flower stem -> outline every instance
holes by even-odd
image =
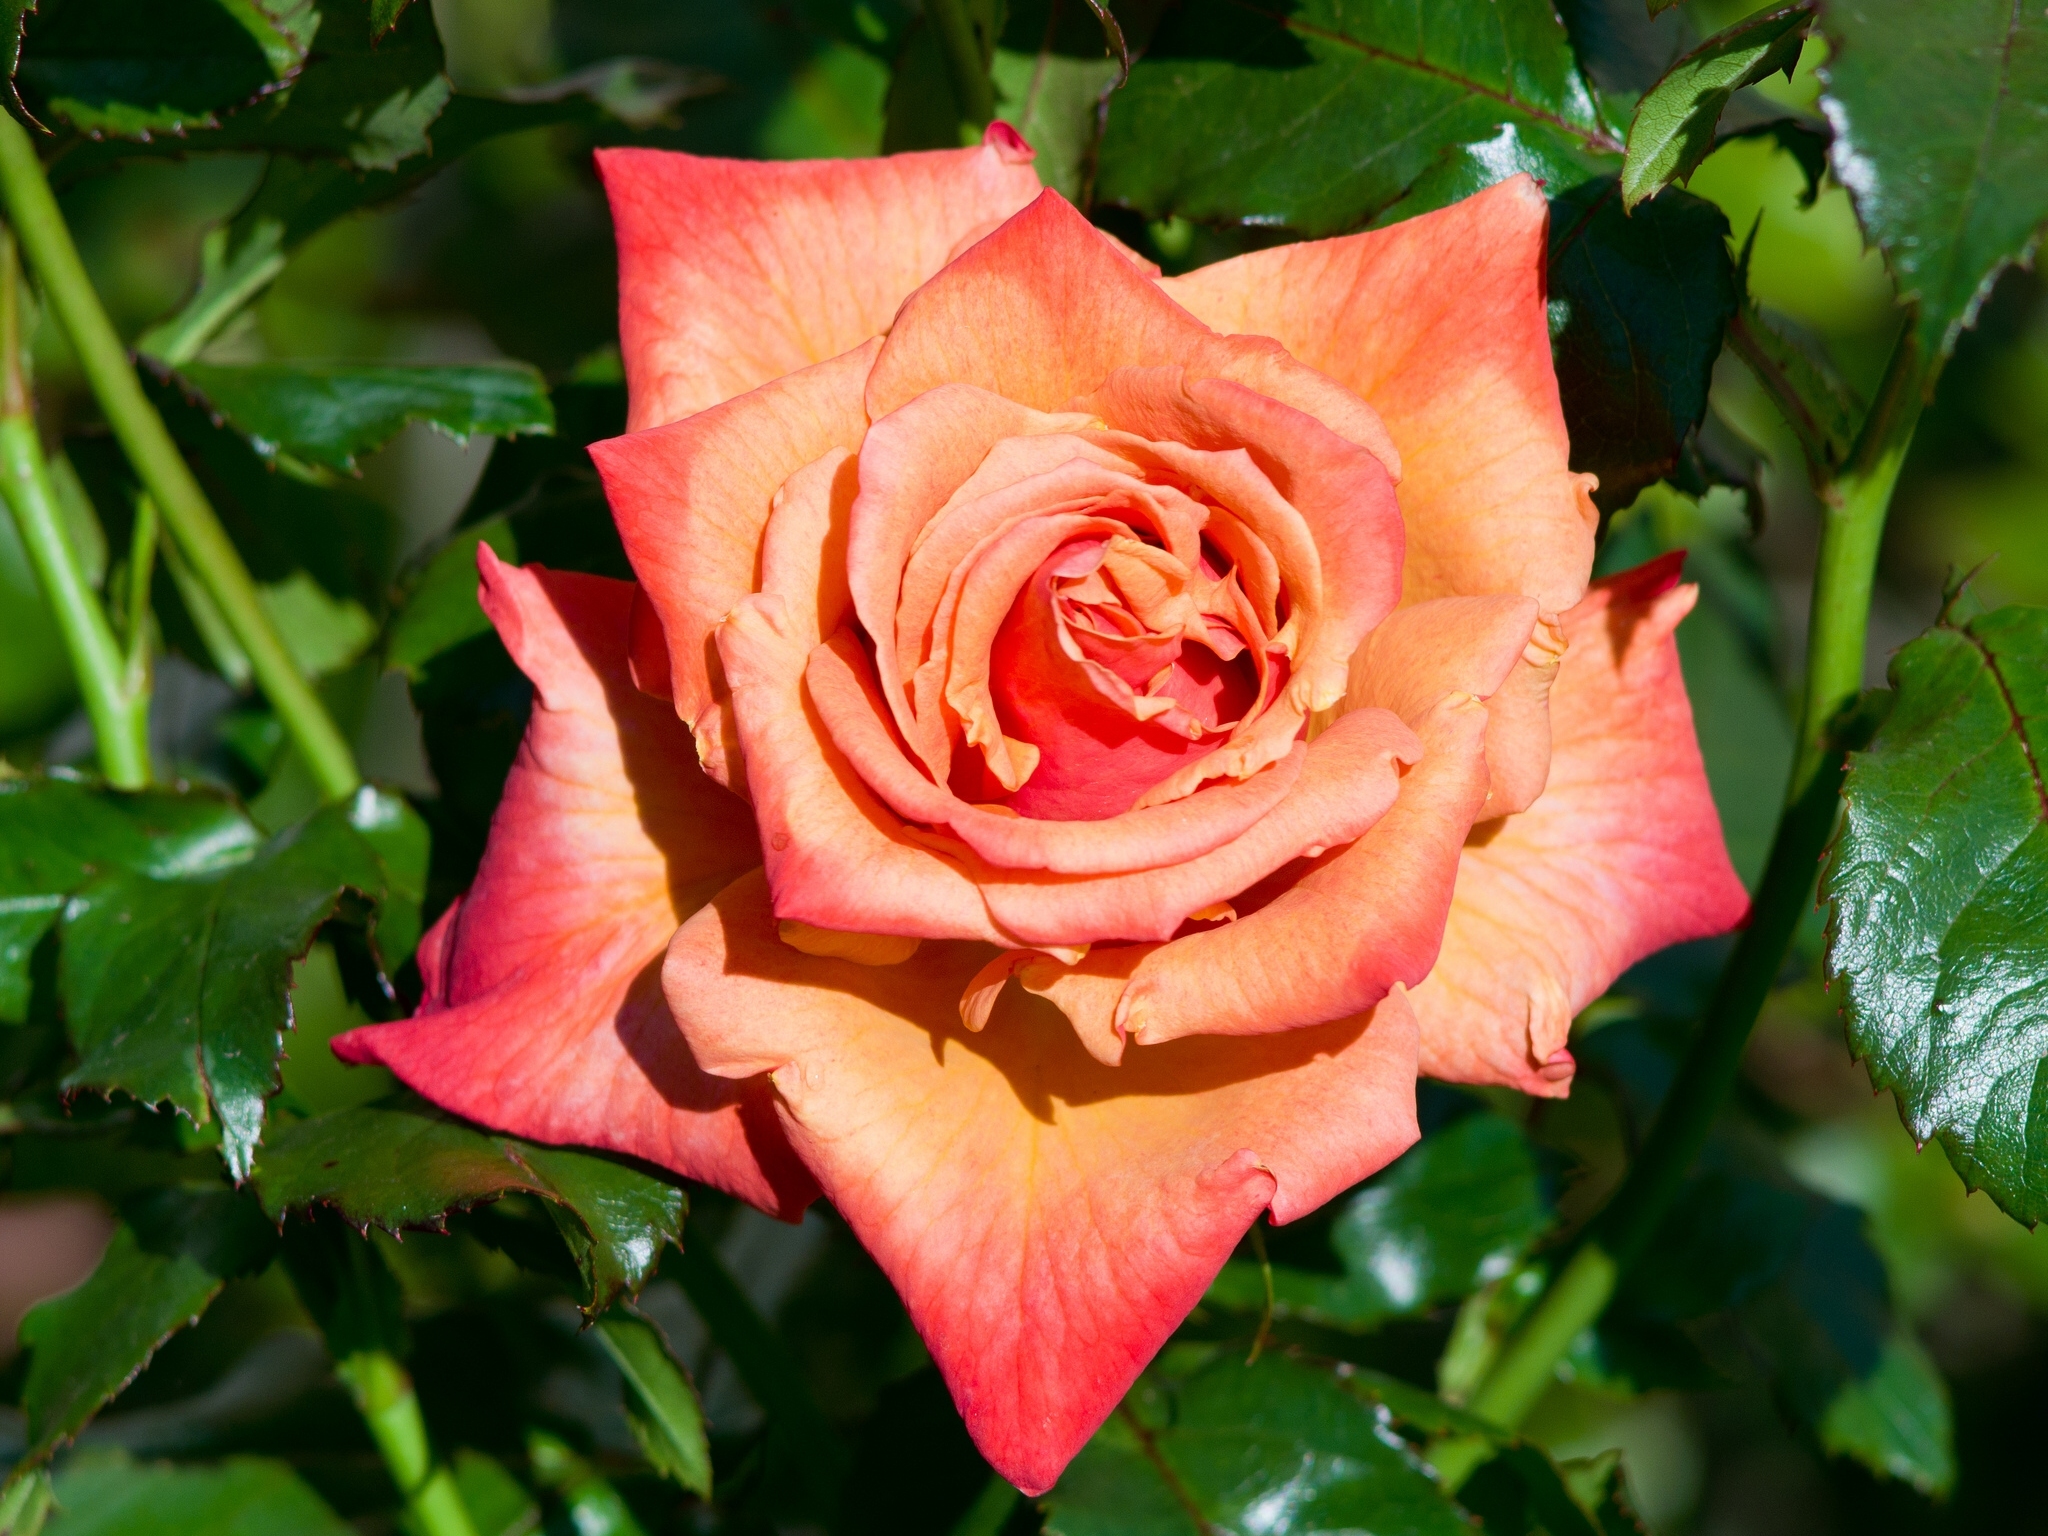
[[[142,387],[86,273],[24,127],[0,113],[0,189],[17,235],[114,433],[182,553],[249,660],[255,678],[328,799],[342,799],[362,782],[351,752],[308,680],[301,674],[261,606],[248,571]]]
[[[965,137],[970,130],[976,136],[994,117],[994,96],[984,52],[962,0],[925,0],[925,15],[941,48]]]
[[[1873,718],[1858,706],[1877,553],[1893,489],[1917,424],[1926,381],[1909,326],[1898,342],[1879,393],[1847,464],[1826,489],[1807,655],[1801,729],[1785,805],[1752,912],[1716,983],[1702,1025],[1638,1154],[1611,1202],[1591,1223],[1545,1293],[1511,1333],[1470,1399],[1471,1411],[1507,1429],[1517,1427],[1550,1383],[1558,1361],[1581,1332],[1599,1319],[1623,1274],[1648,1246],[1668,1212],[1734,1083],[1749,1035],[1805,913],[1810,910],[1817,869],[1835,824],[1846,753],[1867,741]],[[1436,1466],[1447,1484],[1456,1488],[1485,1457],[1482,1442],[1447,1442],[1436,1451]]]
[[[148,721],[149,693],[146,670],[138,678],[128,666],[68,532],[41,443],[22,366],[18,268],[12,235],[0,230],[0,359],[0,486],[41,589],[55,617],[93,729],[102,772],[113,787],[133,790],[149,784]]]
[[[349,1356],[337,1365],[336,1374],[348,1387],[407,1506],[415,1526],[422,1536],[477,1536],[477,1531],[446,1464],[434,1462],[412,1380],[398,1360],[384,1350],[365,1350]]]

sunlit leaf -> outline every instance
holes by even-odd
[[[554,418],[542,378],[532,367],[518,363],[366,366],[287,363],[194,364],[182,368],[182,377],[203,394],[213,410],[244,435],[260,455],[274,459],[280,452],[336,470],[353,470],[357,456],[381,446],[411,422],[429,423],[462,442],[475,435],[503,436],[554,431]]]
[[[554,1209],[590,1311],[601,1309],[622,1293],[632,1295],[651,1277],[665,1246],[678,1240],[688,1202],[678,1186],[597,1154],[540,1146],[485,1132],[404,1094],[374,1103],[346,1108],[288,1127],[263,1150],[256,1180],[266,1210],[277,1216],[318,1203],[332,1206],[356,1226],[375,1224],[396,1232],[410,1227],[445,1228],[447,1214],[518,1193],[540,1196]]]
[[[659,1330],[649,1320],[617,1307],[598,1318],[594,1334],[622,1375],[627,1391],[626,1412],[629,1426],[644,1453],[657,1470],[685,1489],[707,1498],[711,1495],[712,1470],[701,1405],[686,1371],[670,1352]]]
[[[213,1466],[136,1462],[120,1451],[93,1451],[71,1459],[54,1478],[60,1514],[49,1528],[53,1536],[230,1536],[350,1536],[352,1529],[282,1460],[235,1456]]]
[[[1837,180],[1849,189],[1868,235],[1883,249],[1903,296],[1918,298],[1917,333],[1929,358],[1948,353],[2006,265],[2029,260],[2048,212],[2048,11],[2011,0],[1949,0],[1937,6],[1914,0],[1861,0],[1855,5],[1827,5],[1821,25],[1832,46],[1822,104],[1836,135],[1830,159]]]
[[[1832,906],[1827,966],[1841,982],[1851,1045],[1876,1085],[1894,1090],[1902,1119],[1917,1140],[1939,1139],[1966,1184],[1986,1190],[2008,1213],[2032,1225],[2048,1213],[2048,760],[2048,610],[2009,606],[1960,625],[1943,623],[1899,652],[1890,666],[1895,706],[1868,751],[1854,757],[1844,791],[1848,812],[1822,887]]]

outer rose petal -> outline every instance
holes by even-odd
[[[1296,358],[1350,387],[1376,409],[1403,455],[1399,498],[1409,533],[1403,592],[1408,599],[1521,590],[1556,612],[1574,604],[1585,589],[1597,519],[1587,477],[1569,472],[1567,440],[1551,360],[1545,299],[1547,207],[1534,181],[1522,174],[1446,208],[1376,231],[1246,254],[1161,283],[1173,298],[1216,329],[1276,337]]]
[[[902,300],[943,266],[962,239],[1015,213],[1040,193],[1030,154],[1012,135],[992,133],[980,148],[865,159],[773,163],[709,159],[667,151],[629,148],[597,151],[596,159],[611,204],[620,262],[620,328],[633,431],[673,421],[853,348],[886,330]]]
[[[634,573],[661,621],[670,654],[669,682],[677,713],[694,728],[700,758],[722,783],[737,784],[712,629],[741,599],[755,590],[762,540],[777,492],[795,471],[837,449],[856,450],[867,427],[860,395],[878,345],[873,343],[783,378],[682,421],[590,445]]]
[[[1570,646],[1549,697],[1554,742],[1548,787],[1530,809],[1480,830],[1463,852],[1440,960],[1412,997],[1421,1023],[1423,1071],[1451,1081],[1502,1084],[1538,1095],[1563,1096],[1572,1065],[1564,1050],[1572,1018],[1633,962],[1669,944],[1724,932],[1743,920],[1748,897],[1730,865],[1701,761],[1672,633],[1695,600],[1697,588],[1675,585],[1681,556],[1674,555],[1598,583],[1563,619]]]
[[[352,1030],[333,1043],[346,1061],[379,1061],[434,1103],[493,1127],[545,1142],[589,1145],[642,1157],[792,1218],[817,1192],[770,1112],[768,1088],[700,1072],[658,989],[657,963],[678,924],[739,872],[758,865],[758,848],[747,808],[697,771],[687,734],[664,703],[636,691],[625,670],[632,587],[601,578],[503,566],[481,545],[482,600],[513,656],[537,686],[534,713],[498,809],[476,883],[421,947],[429,999],[413,1020]]]
[[[1027,1494],[1047,1489],[1201,1294],[1260,1210],[1291,1221],[1388,1161],[1415,1140],[1410,1016],[1399,998],[1367,1018],[1260,1040],[1178,1042],[1116,1069],[1092,1060],[1054,1008],[1014,987],[1005,991],[983,1033],[965,1033],[953,1004],[994,953],[983,945],[925,945],[912,961],[885,970],[805,957],[779,944],[763,880],[745,876],[676,935],[663,984],[701,1060],[722,1072],[770,1072],[792,1142],[901,1294],[985,1457]]]

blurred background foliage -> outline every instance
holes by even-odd
[[[269,605],[355,739],[366,774],[414,795],[435,830],[427,918],[465,884],[525,711],[525,685],[462,603],[477,538],[522,558],[624,574],[580,445],[620,426],[613,250],[589,149],[617,138],[726,156],[853,156],[929,137],[890,85],[914,18],[900,0],[432,0],[456,91],[518,97],[619,57],[658,62],[662,87],[637,126],[566,121],[488,140],[396,201],[334,222],[297,247],[267,295],[206,347],[201,363],[528,361],[550,384],[557,434],[498,442],[410,425],[348,473],[256,469],[220,446],[222,512],[298,485],[321,498],[255,567]],[[1528,1432],[1561,1458],[1620,1450],[1633,1507],[1652,1531],[1720,1536],[2047,1529],[2034,1472],[2048,1359],[2048,1242],[1964,1191],[1936,1146],[1918,1152],[1845,1051],[1837,1004],[1820,985],[1818,914],[1753,1038],[1724,1156],[1768,1163],[1797,1207],[1869,1244],[1877,1274],[1818,1281],[1817,1309],[1852,1307],[1855,1283],[1890,1292],[1909,1349],[1934,1365],[1954,1405],[1953,1465],[1941,1430],[1881,1476],[1800,1403],[1756,1328],[1627,1298],[1540,1407]],[[1356,1200],[1269,1238],[1278,1282],[1272,1335],[1434,1388],[1438,1357],[1510,1313],[1527,1254],[1551,1222],[1597,1206],[1659,1093],[1718,956],[1711,944],[1657,958],[1579,1021],[1580,1085],[1565,1103],[1427,1090],[1425,1123],[1470,1139],[1502,1126],[1514,1191],[1440,1287],[1394,1284],[1346,1247],[1346,1227],[1391,1218],[1405,1161]],[[401,1283],[415,1375],[438,1442],[529,1468],[545,1507],[512,1488],[506,1529],[710,1529],[647,1470],[621,1406],[617,1370],[558,1286],[514,1265],[481,1214],[454,1219],[452,1234],[373,1239]],[[1683,547],[1704,598],[1679,635],[1706,758],[1738,867],[1759,874],[1785,778],[1817,514],[1796,443],[1743,365],[1725,353],[1715,370],[1705,433],[1748,486],[1653,484],[1610,517],[1603,570]],[[987,1478],[885,1280],[826,1208],[790,1228],[698,1191],[689,1225],[739,1279],[855,1467],[832,1524],[837,1531],[943,1531],[971,1507]],[[1902,478],[1884,551],[1867,675],[1934,618],[1949,571],[1973,568],[1984,601],[2048,603],[2048,295],[2033,272],[2006,271],[1943,377]],[[292,1288],[276,1266],[240,1279],[86,1432],[67,1476],[89,1509],[92,1467],[119,1455],[280,1455],[360,1530],[390,1529],[384,1473]],[[1900,320],[1882,260],[1865,247],[1846,193],[1765,134],[1724,141],[1689,184],[1727,216],[1756,302],[1863,397],[1874,385]],[[181,306],[200,277],[206,233],[241,207],[266,172],[262,153],[178,157],[173,143],[58,178],[92,278],[129,340]],[[60,1131],[7,1107],[7,1246],[49,1261],[14,1264],[0,1308],[0,1352],[27,1302],[87,1267],[145,1152],[164,1168],[210,1154],[189,1123],[82,1101]],[[163,639],[152,747],[181,774],[241,792],[266,828],[303,816],[317,798],[181,599],[173,572],[156,580]],[[763,1378],[715,1340],[674,1258],[641,1301],[702,1389],[726,1529],[816,1528],[820,1517],[763,1425]],[[82,762],[92,750],[63,653],[10,524],[0,519],[0,741],[15,767]],[[1682,50],[1744,14],[1742,0],[1691,0],[1649,21],[1640,0],[1561,0],[1565,21],[1595,82],[1618,101],[1643,91]],[[1028,121],[1050,91],[1099,92],[1116,72],[1075,0],[1016,0],[992,65],[1001,115]],[[325,943],[299,965],[282,1121],[373,1099],[389,1081],[333,1062],[324,1040],[362,1018]],[[66,440],[99,573],[126,537],[104,483],[121,475],[61,334],[36,332],[36,375],[46,435]],[[1160,1371],[1193,1384],[1214,1341],[1244,1339],[1262,1311],[1256,1256],[1246,1250]],[[1096,216],[1172,270],[1275,239],[1272,232],[1154,220],[1103,204]],[[1683,1212],[1709,1265],[1749,1240],[1754,1209],[1716,1206],[1711,1171]],[[1752,114],[1813,113],[1827,44],[1812,37],[1795,71],[1744,93]],[[1053,141],[1040,158],[1049,182],[1081,197],[1094,168]],[[1716,1299],[1723,1313],[1780,1281],[1761,1271]],[[0,1459],[19,1453],[23,1416],[0,1412]],[[501,1224],[535,1217],[518,1195],[490,1209]],[[488,1485],[490,1464],[458,1461],[458,1472]],[[83,1186],[101,1207],[52,1202]]]

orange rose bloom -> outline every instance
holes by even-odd
[[[1264,251],[1166,280],[1037,184],[1027,148],[1000,123],[977,149],[848,162],[755,165],[633,149],[600,155],[618,229],[631,432],[593,448],[639,585],[482,562],[482,601],[537,696],[476,883],[421,947],[428,997],[414,1020],[356,1031],[336,1046],[491,1127],[637,1154],[792,1218],[822,1189],[892,1278],[990,1463],[1027,1493],[1047,1488],[1192,1306],[1254,1219],[1294,1220],[1412,1144],[1416,1073],[1562,1096],[1571,1017],[1643,954],[1732,926],[1746,909],[1705,783],[1671,633],[1694,599],[1669,560],[1588,588],[1596,514],[1569,457],[1545,328],[1546,203],[1526,176],[1388,230]]]

